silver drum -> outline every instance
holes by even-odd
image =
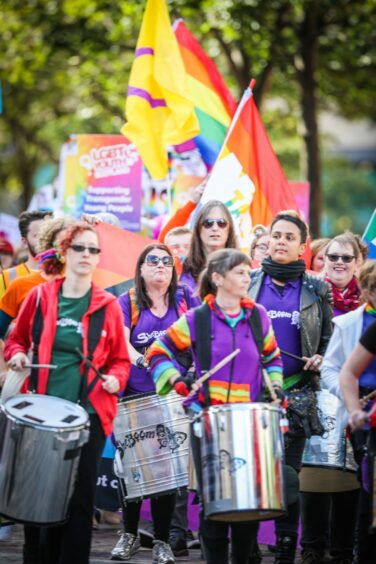
[[[192,431],[200,440],[204,506],[206,517],[217,521],[240,521],[273,519],[285,512],[284,476],[283,471],[284,445],[280,425],[281,413],[280,408],[264,403],[241,403],[213,406],[205,409],[195,420]]]
[[[115,472],[121,480],[124,480],[126,488],[126,499],[130,500],[148,497],[183,487],[188,485],[189,431],[189,421],[182,406],[182,398],[173,391],[166,396],[150,395],[125,397],[119,402],[117,415],[114,422],[114,434],[119,449],[115,458]]]
[[[303,465],[299,476],[300,484],[300,491],[307,492],[331,493],[358,489],[359,485],[356,474],[357,468],[351,445],[345,434],[345,428],[347,421],[347,414],[342,402],[327,390],[316,392],[319,417],[325,430],[323,436],[313,436],[307,440],[302,460]]]
[[[16,395],[8,400],[0,407],[0,514],[14,520],[36,524],[52,524],[61,522],[66,519],[69,502],[72,494],[82,446],[87,442],[89,433],[88,415],[85,410],[76,404],[56,397],[33,394]]]

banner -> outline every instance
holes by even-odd
[[[72,135],[67,143],[63,147],[61,153],[59,176],[59,200],[64,212],[75,217],[80,217],[82,213],[95,214],[102,212],[114,213],[118,217],[122,228],[136,232],[140,232],[142,163],[139,155],[134,145],[122,135],[95,135]]]

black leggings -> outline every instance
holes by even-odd
[[[174,493],[169,493],[153,498],[150,500],[155,539],[168,542],[170,525],[173,513],[175,508],[176,494]],[[125,532],[137,535],[142,501],[130,501],[125,504],[121,501],[122,506],[124,527]]]

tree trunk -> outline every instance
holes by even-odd
[[[318,15],[313,3],[306,12],[299,31],[300,47],[300,59],[296,61],[297,71],[297,77],[301,90],[301,107],[305,130],[304,138],[307,155],[307,177],[310,184],[310,229],[312,237],[318,237],[320,233],[320,223],[322,208],[321,160],[320,155],[317,111],[316,80],[315,76],[318,63],[318,42],[319,34]]]

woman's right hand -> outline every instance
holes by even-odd
[[[22,352],[17,352],[11,359],[10,358],[9,365],[11,369],[17,371],[21,371],[25,369],[25,364],[29,364],[29,360],[26,354]]]
[[[367,412],[363,411],[360,409],[355,409],[350,413],[348,422],[351,429],[354,430],[362,428],[367,421],[368,420],[368,416]]]

